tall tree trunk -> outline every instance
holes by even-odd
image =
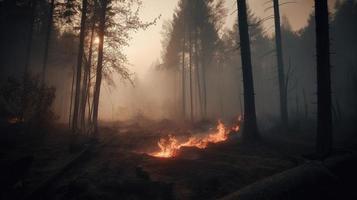
[[[331,101],[331,85],[330,64],[329,27],[328,5],[327,0],[315,0],[315,9],[316,31],[316,42],[317,64],[317,101],[318,105],[317,112],[317,132],[316,149],[318,156],[322,157],[326,157],[331,153],[332,145],[332,124]]]
[[[185,18],[184,16],[183,23],[183,35],[182,52],[182,86],[182,116],[185,121],[186,117],[186,98],[185,81],[186,78],[185,73],[186,75],[185,68],[185,53],[186,35],[186,31]]]
[[[88,0],[83,0],[82,3],[82,9],[81,22],[80,33],[79,44],[77,61],[76,80],[76,84],[75,97],[73,113],[72,132],[76,132],[78,128],[79,108],[80,101],[81,81],[82,68],[84,49],[85,29],[86,23],[87,1]]]
[[[195,32],[195,44],[194,42],[195,48],[195,58],[196,76],[197,85],[198,93],[197,91],[199,106],[198,104],[197,109],[199,109],[198,115],[200,115],[199,119],[200,118],[203,116],[202,100],[201,91],[201,84],[200,75],[199,60],[199,56],[198,51],[199,47],[198,42],[198,31],[196,27]]]
[[[53,16],[54,6],[55,8],[54,0],[51,0],[49,13],[49,17],[47,30],[45,40],[45,47],[43,61],[43,66],[41,79],[42,85],[45,81],[46,71],[47,70],[48,56],[49,46],[51,33],[52,31],[53,20]]]
[[[244,96],[244,123],[243,136],[244,140],[248,140],[255,139],[259,137],[256,120],[256,116],[254,90],[252,70],[251,57],[249,35],[248,28],[247,15],[247,11],[246,0],[237,0],[238,14],[238,18],[239,28],[241,53],[242,67],[243,80]]]
[[[87,104],[86,102],[88,109],[87,107],[88,111],[87,120],[87,124],[91,125],[92,121],[92,107],[94,106],[91,106],[90,96],[91,88],[91,70],[89,67],[89,73],[88,71],[89,77],[87,83],[87,90],[88,88],[87,97]],[[90,129],[92,127],[89,127],[89,131]]]
[[[94,33],[95,23],[93,22],[91,29],[90,43],[88,55],[88,61],[85,66],[84,78],[83,79],[82,85],[83,89],[82,88],[81,109],[80,113],[81,115],[81,128],[82,130],[85,129],[85,125],[86,119],[85,120],[86,112],[86,107],[87,97],[89,92],[88,81],[90,78],[90,70],[92,63],[92,50],[94,37]]]
[[[201,58],[202,72],[203,82],[202,80],[203,85],[203,89],[202,87],[203,93],[203,118],[206,118],[207,116],[207,89],[206,84],[207,86],[206,77],[206,63],[205,59],[206,59],[204,51],[206,50],[202,49],[201,52]]]
[[[27,44],[24,72],[23,78],[23,82],[22,101],[22,107],[20,117],[23,121],[24,119],[24,113],[26,109],[27,105],[27,88],[28,70],[29,66],[31,57],[32,44],[34,19],[35,19],[35,13],[37,5],[37,0],[35,0],[30,2],[31,12],[31,16],[30,16],[28,33]]]
[[[31,1],[31,13],[29,26],[28,39],[25,62],[24,74],[26,75],[28,72],[29,65],[30,63],[31,55],[32,45],[33,31],[33,27],[35,19],[35,13],[37,5],[38,0],[33,0],[35,1]]]
[[[72,76],[71,88],[70,103],[69,116],[68,121],[69,119],[68,125],[69,123],[69,128],[72,128],[72,120],[73,114],[72,116],[73,104],[73,97],[74,89],[75,73],[75,69],[73,68],[75,68],[73,65]]]
[[[192,123],[193,121],[193,98],[192,81],[192,53],[193,55],[192,48],[192,41],[191,26],[189,29],[189,76],[190,80],[189,81],[190,97],[190,119]]]
[[[93,123],[94,133],[98,135],[98,113],[99,103],[101,84],[102,78],[103,58],[103,49],[105,25],[106,12],[107,6],[107,0],[101,0],[101,9],[99,25],[98,35],[99,39],[98,54],[97,64],[96,79],[94,94],[93,101]]]
[[[284,76],[284,64],[283,60],[282,41],[281,30],[280,19],[279,0],[273,0],[274,13],[275,33],[275,37],[277,56],[277,62],[279,86],[280,100],[280,112],[282,125],[286,128],[288,124],[288,119],[287,98],[287,93],[285,80]]]

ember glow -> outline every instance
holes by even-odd
[[[25,121],[19,117],[10,117],[12,118],[8,118],[8,120],[7,120],[9,124],[15,124]]]
[[[222,142],[227,140],[229,135],[234,132],[238,132],[240,128],[240,121],[236,124],[230,128],[228,128],[224,125],[222,121],[219,120],[215,131],[207,135],[201,136],[203,135],[197,136],[191,136],[188,140],[184,142],[180,142],[176,137],[172,135],[168,135],[168,136],[164,138],[160,138],[158,142],[159,151],[148,154],[155,157],[160,157],[167,158],[174,157],[178,154],[179,150],[183,147],[196,147],[201,149],[205,149],[209,143],[217,143]]]

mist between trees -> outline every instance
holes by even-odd
[[[128,61],[122,50],[124,46],[129,45],[130,33],[148,27],[156,21],[143,21],[137,16],[141,5],[140,1],[126,2],[107,1],[106,19],[104,32],[103,83],[101,87],[99,109],[99,118],[103,120],[124,120],[140,116],[156,119],[183,119],[197,121],[203,119],[230,118],[244,112],[239,35],[237,24],[227,28],[223,26],[226,16],[231,15],[224,6],[223,1],[180,1],[171,20],[168,20],[163,28],[162,41],[163,50],[162,55],[145,76],[137,76],[130,71]],[[51,2],[40,1],[35,5],[19,4],[12,8],[19,14],[17,18],[2,15],[2,25],[7,31],[1,33],[2,44],[1,51],[1,79],[3,83],[9,75],[21,77],[25,64],[29,66],[28,72],[39,74],[43,71],[44,50],[49,26],[51,30],[48,40],[48,55],[45,80],[46,84],[56,88],[56,96],[52,108],[62,123],[70,121],[71,100],[75,99],[75,86],[71,86],[77,72],[82,1],[55,1],[53,11],[53,19],[48,17],[51,10]],[[308,23],[302,30],[292,31],[286,16],[281,16],[281,31],[289,123],[316,118],[316,66],[314,13],[311,13]],[[356,1],[341,1],[335,5],[335,11],[330,17],[332,80],[332,108],[334,122],[356,118],[357,65],[356,16]],[[270,19],[262,19],[255,16],[253,11],[248,9],[248,14],[256,108],[258,123],[262,128],[272,126],[271,120],[279,121],[279,89],[274,35],[268,34],[269,30],[262,25]],[[94,96],[95,78],[97,67],[100,30],[100,7],[94,1],[88,0],[86,20],[81,77],[81,83],[86,80],[89,86],[87,96],[80,94],[79,102]],[[93,101],[89,99],[89,104],[80,112],[91,113]],[[89,74],[86,68],[90,62]],[[29,40],[32,45],[28,51]],[[2,9],[7,9],[3,2]],[[28,30],[32,30],[31,36]]]

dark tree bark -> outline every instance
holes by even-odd
[[[90,81],[90,70],[92,63],[92,51],[94,36],[95,23],[93,22],[91,29],[90,43],[89,48],[88,56],[88,60],[85,66],[83,82],[82,83],[83,90],[82,88],[81,109],[80,113],[81,117],[81,128],[82,130],[85,129],[86,115],[86,106],[87,98],[89,91],[89,86],[88,82]]]
[[[37,5],[38,0],[34,0],[30,2],[31,10],[31,14],[29,22],[29,25],[28,40],[26,53],[24,73],[26,75],[28,72],[29,65],[30,63],[31,55],[32,45],[33,31],[33,27],[35,19],[35,13]]]
[[[315,0],[315,9],[316,31],[316,42],[317,64],[317,101],[318,105],[317,112],[317,132],[316,149],[318,156],[322,157],[326,157],[331,153],[332,145],[332,123],[331,100],[331,85],[330,62],[330,57],[329,34],[329,23],[328,4],[327,0]]]
[[[192,40],[191,27],[190,25],[189,32],[189,63],[189,81],[190,97],[190,119],[192,123],[193,121],[193,97],[192,82],[192,71],[193,73],[192,66],[192,53],[193,55],[192,48]]]
[[[186,75],[185,68],[185,51],[186,37],[185,30],[186,32],[185,15],[183,18],[183,34],[182,51],[182,85],[182,116],[185,121],[186,117],[186,98],[185,81],[186,78],[185,73]]]
[[[94,94],[93,101],[93,123],[94,133],[98,135],[98,113],[99,103],[101,84],[102,78],[103,58],[103,47],[104,39],[105,23],[107,4],[107,0],[101,0],[100,10],[100,15],[99,26],[98,35],[99,39],[98,54],[97,64],[96,79]]]
[[[87,4],[88,4],[87,0],[83,0],[82,3],[82,9],[81,22],[80,33],[79,44],[77,61],[76,80],[75,100],[74,101],[73,115],[72,130],[74,132],[76,132],[78,128],[79,108],[80,101],[81,81],[82,68],[84,49],[85,29],[86,24],[86,20]]]
[[[31,1],[30,4],[31,11],[29,23],[28,34],[26,50],[26,55],[25,62],[23,79],[23,83],[24,87],[23,86],[22,103],[22,107],[20,117],[23,121],[24,119],[24,113],[26,109],[27,105],[27,86],[28,70],[30,62],[31,56],[32,45],[33,31],[34,24],[35,18],[36,9],[38,0],[33,0],[35,1]]]
[[[54,0],[51,0],[49,13],[49,17],[47,29],[45,40],[45,45],[43,61],[43,66],[41,78],[42,83],[44,83],[45,82],[46,74],[48,59],[48,55],[50,39],[51,34],[52,30],[53,20],[53,16],[54,6],[55,8]]]
[[[72,116],[73,104],[73,96],[74,90],[75,74],[75,70],[73,65],[72,76],[71,88],[70,103],[69,116],[68,120],[69,119],[68,125],[69,123],[69,128],[73,127],[72,126],[72,120],[73,114]]]
[[[282,45],[282,39],[281,32],[280,19],[279,0],[273,0],[274,15],[275,33],[275,37],[277,56],[277,67],[279,84],[280,104],[280,112],[282,125],[286,128],[288,124],[288,119],[287,98],[287,90],[285,81],[283,56]]]
[[[197,90],[198,90],[197,92],[199,105],[197,107],[199,110],[198,114],[199,114],[201,118],[203,115],[202,110],[203,112],[202,105],[201,87],[200,73],[199,62],[199,55],[198,51],[199,47],[198,42],[198,31],[199,30],[195,29],[195,44],[194,42],[195,50],[195,64],[196,72]]]
[[[205,63],[206,56],[205,51],[203,48],[201,51],[202,56],[201,54],[201,56],[202,60],[201,58],[202,72],[203,82],[201,83],[203,83],[202,87],[203,93],[203,118],[206,118],[207,116],[207,89],[206,84],[207,86],[206,77],[206,61]]]
[[[240,39],[240,45],[242,65],[243,82],[244,94],[244,115],[243,138],[245,140],[253,140],[259,137],[256,120],[255,99],[254,94],[254,90],[252,70],[251,57],[249,35],[248,29],[247,14],[247,9],[246,0],[237,0],[238,14],[239,31]]]

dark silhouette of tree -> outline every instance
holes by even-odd
[[[182,41],[182,51],[181,53],[182,59],[181,63],[182,67],[181,66],[182,73],[181,77],[182,89],[182,114],[184,121],[186,118],[186,98],[185,81],[186,78],[185,73],[186,75],[185,68],[185,55],[186,37],[185,33],[186,31],[186,24],[185,13],[184,16],[182,18],[182,26],[183,30]]]
[[[88,53],[88,57],[86,60],[84,67],[84,75],[82,85],[81,103],[80,106],[81,125],[81,129],[84,130],[86,129],[85,125],[87,124],[85,123],[90,121],[90,112],[87,113],[89,113],[88,120],[86,120],[86,108],[90,91],[90,85],[91,79],[90,74],[91,76],[91,71],[93,52],[93,46],[95,34],[95,22],[93,18],[92,20],[92,24],[90,30],[89,48]]]
[[[43,57],[42,72],[41,79],[43,83],[45,82],[47,66],[48,62],[48,54],[49,50],[50,38],[53,27],[53,14],[55,7],[55,1],[53,0],[51,0],[48,16],[47,29],[45,39],[44,55]]]
[[[73,112],[72,131],[76,132],[78,128],[78,123],[80,104],[81,83],[82,67],[84,50],[85,32],[87,16],[87,10],[88,2],[87,0],[83,0],[82,3],[82,7],[80,31],[79,41],[78,54],[77,62],[76,79],[76,85],[74,105]]]
[[[330,62],[330,53],[329,30],[329,22],[328,5],[327,1],[315,0],[315,10],[316,32],[316,42],[317,64],[317,101],[318,105],[317,110],[317,132],[316,149],[318,156],[322,157],[326,157],[331,153],[332,145],[332,114],[331,109],[332,105],[331,100],[331,85]]]
[[[238,14],[238,18],[240,45],[241,56],[242,68],[243,79],[244,97],[244,121],[243,138],[247,140],[258,139],[258,132],[256,120],[255,101],[254,93],[254,89],[251,60],[250,43],[248,26],[247,11],[247,6],[245,0],[237,0]]]
[[[193,106],[193,85],[192,87],[193,81],[193,68],[192,70],[193,66],[192,60],[193,54],[193,50],[192,32],[192,23],[190,20],[189,26],[189,30],[188,34],[189,42],[188,40],[189,46],[189,84],[190,102],[190,119],[192,123],[194,119]]]
[[[114,72],[118,73],[123,79],[131,81],[131,74],[127,68],[127,59],[121,50],[123,46],[127,46],[130,39],[130,32],[146,28],[156,23],[156,18],[151,22],[143,22],[139,17],[139,13],[141,2],[140,0],[123,1],[105,0],[100,0],[98,3],[98,16],[99,20],[97,34],[99,42],[97,53],[97,65],[95,73],[96,77],[94,89],[92,108],[92,117],[94,133],[98,133],[98,116],[99,108],[100,92],[103,76],[109,84],[113,84],[111,76]],[[135,9],[134,9],[136,5],[139,6]]]
[[[99,17],[98,37],[99,39],[98,53],[97,64],[96,79],[94,92],[93,103],[93,119],[94,133],[97,134],[98,132],[98,115],[99,101],[102,78],[103,60],[104,34],[105,36],[105,22],[107,10],[108,2],[108,0],[101,0],[99,10],[100,10]]]
[[[283,127],[287,127],[288,123],[288,119],[287,98],[287,87],[285,82],[284,67],[283,56],[282,45],[281,26],[280,19],[279,0],[273,0],[274,14],[275,35],[275,39],[277,58],[277,66],[279,87],[280,103],[280,111],[281,119]]]
[[[28,32],[28,41],[26,53],[25,67],[24,72],[26,75],[28,72],[28,70],[30,62],[31,54],[33,33],[34,23],[36,15],[36,9],[38,1],[39,0],[33,0],[35,1],[30,1],[31,12],[30,19],[29,27]]]

